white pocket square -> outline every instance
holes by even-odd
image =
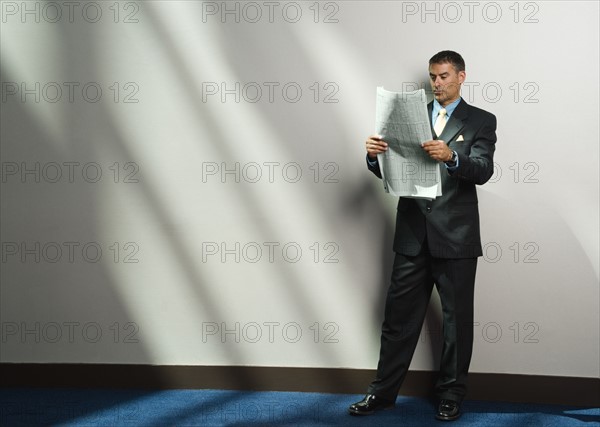
[[[459,135],[457,139],[456,138],[456,142],[463,142],[464,140],[463,135]]]

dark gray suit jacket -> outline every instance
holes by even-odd
[[[434,138],[443,140],[458,154],[459,166],[454,172],[449,173],[444,165],[440,163],[442,180],[442,196],[430,201],[418,199],[400,198],[398,204],[395,235],[393,248],[395,252],[411,256],[417,255],[421,251],[425,240],[432,256],[442,258],[470,258],[482,256],[476,184],[485,184],[493,174],[493,157],[496,139],[496,118],[493,114],[472,106],[461,100],[448,121],[441,135]],[[380,165],[371,166],[367,160],[367,167],[381,179]],[[431,117],[432,103],[428,104],[429,117]],[[462,141],[457,141],[461,137]]]

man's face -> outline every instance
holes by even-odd
[[[430,81],[435,99],[444,107],[456,100],[460,95],[460,88],[466,76],[464,71],[457,72],[451,63],[445,63],[437,64],[435,63],[430,65],[429,69]]]

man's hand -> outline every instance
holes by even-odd
[[[431,158],[437,161],[443,162],[447,162],[451,160],[453,155],[452,150],[448,147],[444,141],[440,140],[430,140],[421,144],[423,148]]]
[[[368,137],[366,141],[366,149],[368,157],[372,160],[376,160],[377,154],[384,153],[387,149],[387,144],[380,135],[375,134]]]

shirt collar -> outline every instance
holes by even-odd
[[[442,108],[446,108],[446,114],[448,118],[451,116],[454,110],[460,102],[462,98],[460,96],[459,98],[447,106],[446,107],[442,107],[436,99],[433,100],[433,106],[432,117],[437,117],[437,116]]]

